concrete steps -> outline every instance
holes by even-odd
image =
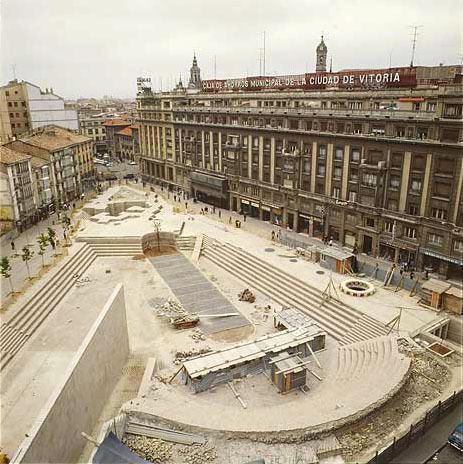
[[[324,303],[320,308],[321,292],[316,289],[261,260],[229,245],[219,246],[214,242],[205,238],[204,256],[236,277],[281,304],[294,306],[306,313],[335,338],[339,340],[344,336],[346,329],[352,327],[361,316],[361,313],[332,300]]]
[[[350,343],[375,337],[386,334],[386,328],[375,320],[357,310],[334,299],[327,301],[320,307],[322,299],[320,290],[301,280],[284,272],[272,265],[229,244],[220,242],[205,236],[203,255],[240,279],[250,283],[258,290],[280,303],[292,305],[304,311],[342,344]]]
[[[194,236],[177,236],[176,241],[177,249],[181,251],[192,251],[194,248],[196,241],[196,237]]]
[[[143,254],[143,251],[140,237],[85,237],[80,240],[88,244],[94,251],[98,257],[125,256],[132,256]]]
[[[64,298],[75,283],[75,275],[82,275],[98,256],[88,245],[84,244],[52,276],[43,286],[38,289],[32,297],[17,310],[13,316],[0,326],[0,371],[4,369],[22,347],[41,325],[48,316]]]

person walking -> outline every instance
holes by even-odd
[[[14,252],[15,250],[15,244],[13,240],[12,240],[10,244],[11,246],[12,251]]]
[[[229,216],[229,224],[231,224],[232,220],[231,216]]]
[[[245,212],[243,215],[243,221],[246,222],[246,221],[247,216]]]
[[[221,219],[221,210],[219,210],[218,215],[219,219]]]
[[[275,232],[273,229],[271,233],[271,239],[273,243],[275,240]]]

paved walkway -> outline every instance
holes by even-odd
[[[157,271],[167,284],[188,313],[198,313],[199,310],[202,315],[211,315],[235,313],[237,315],[230,317],[206,318],[201,320],[201,330],[205,333],[213,333],[245,326],[251,324],[198,269],[183,255],[178,254],[151,258],[149,259]]]
[[[30,245],[34,254],[32,258],[28,263],[31,276],[34,277],[39,273],[43,266],[41,257],[38,253],[39,249],[37,238],[41,233],[48,234],[48,227],[54,229],[60,243],[54,252],[50,246],[48,246],[43,257],[45,265],[51,264],[57,259],[54,255],[63,253],[60,245],[63,243],[63,229],[58,219],[57,214],[54,214],[46,220],[40,222],[16,236],[13,241],[15,249],[13,250],[11,244],[11,238],[9,235],[1,237],[1,256],[9,257],[12,268],[12,273],[11,280],[15,291],[21,290],[25,285],[28,279],[28,274],[26,265],[22,260],[21,255],[23,247]],[[6,298],[10,292],[10,284],[2,277],[1,294],[1,299]]]

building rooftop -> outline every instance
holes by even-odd
[[[104,126],[130,126],[131,123],[129,121],[121,119],[111,119],[103,123]]]
[[[31,157],[19,152],[18,152],[9,148],[8,148],[1,144],[0,149],[0,163],[5,164],[14,164],[23,161],[27,160]]]
[[[116,134],[121,135],[128,136],[132,136],[132,126],[128,126],[117,132],[116,133]]]
[[[21,140],[29,144],[33,145],[52,151],[57,150],[78,144],[88,142],[92,140],[91,138],[84,136],[58,126],[47,126],[37,131],[31,135],[21,137]]]

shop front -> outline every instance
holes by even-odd
[[[381,257],[399,264],[406,264],[416,269],[417,263],[418,249],[418,245],[411,244],[404,240],[396,238],[380,236],[379,243],[379,253]]]
[[[462,280],[463,272],[463,258],[461,258],[444,255],[433,250],[421,248],[420,253],[422,256],[422,265],[423,269],[427,269],[428,271],[437,273],[448,279],[456,279],[460,281]]]
[[[199,172],[192,172],[190,176],[191,180],[191,189],[193,197],[202,202],[221,208],[228,208],[229,204],[228,199],[226,178],[220,176],[216,176]]]
[[[311,237],[322,238],[323,236],[323,218],[319,217],[305,213],[299,213],[299,217],[297,231],[300,232],[305,233]]]
[[[241,201],[241,209],[240,213],[246,214],[248,216],[254,218],[260,218],[259,203],[256,202],[251,200],[242,198]]]

